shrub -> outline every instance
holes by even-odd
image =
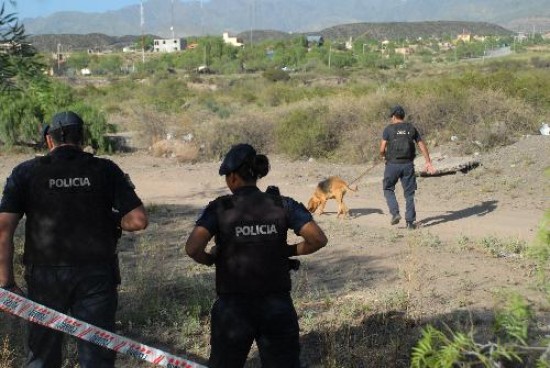
[[[528,303],[521,297],[515,294],[507,296],[501,303],[495,319],[495,329],[498,343],[489,341],[488,343],[479,342],[475,337],[475,330],[467,333],[449,330],[444,332],[437,329],[430,325],[423,329],[422,337],[412,351],[411,367],[416,368],[445,367],[477,367],[526,366],[524,359],[527,354],[520,354],[520,349],[526,345],[528,334],[528,329],[532,316]]]
[[[255,147],[258,152],[263,153],[267,153],[273,148],[273,123],[261,115],[250,113],[232,119],[232,121],[212,120],[197,123],[193,130],[195,134],[197,143],[201,148],[201,154],[206,158],[220,159],[227,152],[232,145],[240,143],[248,143]]]
[[[314,158],[327,157],[336,148],[338,144],[336,132],[332,129],[325,119],[328,109],[326,106],[314,106],[303,110],[300,109],[293,111],[279,123],[276,129],[276,134],[277,146],[281,152],[287,154],[293,158],[306,157],[316,157]]]
[[[80,115],[85,123],[84,146],[89,145],[102,151],[112,151],[112,147],[110,147],[109,143],[104,134],[115,131],[115,127],[108,124],[105,114],[91,106],[81,103],[77,103],[66,108],[75,112]]]
[[[531,60],[531,64],[536,68],[550,68],[550,59],[541,59],[541,58],[537,56],[538,57],[532,57]]]
[[[285,81],[289,80],[290,78],[289,74],[287,72],[277,68],[272,68],[265,70],[263,73],[263,77],[272,82]]]

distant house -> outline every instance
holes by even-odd
[[[324,43],[324,38],[320,35],[308,35],[306,38],[308,47],[317,46],[322,46]]]
[[[162,53],[166,53],[177,52],[186,49],[186,41],[181,38],[174,38],[172,39],[154,39],[153,48],[154,52]]]
[[[351,36],[347,42],[346,40],[345,47],[348,50],[352,50],[353,48],[353,40]]]
[[[235,37],[230,37],[228,32],[224,32],[223,35],[223,40],[226,44],[230,44],[237,47],[240,47],[244,45],[242,39]]]
[[[127,46],[123,47],[122,52],[125,53],[132,53],[136,51],[136,50],[135,46],[131,45],[132,46]]]
[[[0,53],[6,54],[9,53],[16,51],[20,51],[23,47],[27,46],[31,46],[32,45],[28,43],[24,43],[4,42],[5,43],[0,43]]]
[[[528,39],[528,34],[524,32],[519,32],[514,38],[516,42],[522,42]]]
[[[468,42],[470,42],[472,39],[472,37],[470,33],[464,32],[463,33],[458,35],[457,37],[457,41]]]

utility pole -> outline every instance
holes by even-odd
[[[250,43],[252,46],[253,40],[253,29],[255,26],[255,0],[252,0],[251,9],[250,31]]]
[[[174,0],[172,0],[171,3],[171,8],[172,6],[171,13],[171,26],[170,28],[172,33],[172,37],[173,41],[175,39],[174,22]]]
[[[141,34],[142,54],[142,64],[146,63],[145,62],[145,48],[144,33],[143,29],[144,25],[144,15],[143,0],[141,0],[140,11],[140,22]]]
[[[61,43],[58,43],[57,46],[57,52],[56,56],[58,72],[59,74],[61,59]]]
[[[201,32],[201,36],[204,36],[204,15],[203,4],[203,0],[200,0],[200,18]]]

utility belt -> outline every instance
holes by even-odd
[[[65,269],[76,269],[80,272],[85,273],[91,273],[98,270],[104,269],[112,273],[114,279],[117,285],[121,283],[121,278],[119,260],[118,254],[115,254],[111,260],[94,262],[74,263],[48,264],[24,264],[25,268],[25,280],[32,276],[33,272],[38,269],[43,270],[50,270],[54,271]]]
[[[390,159],[385,162],[388,164],[410,164],[414,162],[414,159]]]

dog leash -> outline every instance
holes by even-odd
[[[376,164],[375,164],[369,168],[365,171],[359,176],[348,184],[348,186],[353,184],[362,178],[373,169],[378,165]]]

